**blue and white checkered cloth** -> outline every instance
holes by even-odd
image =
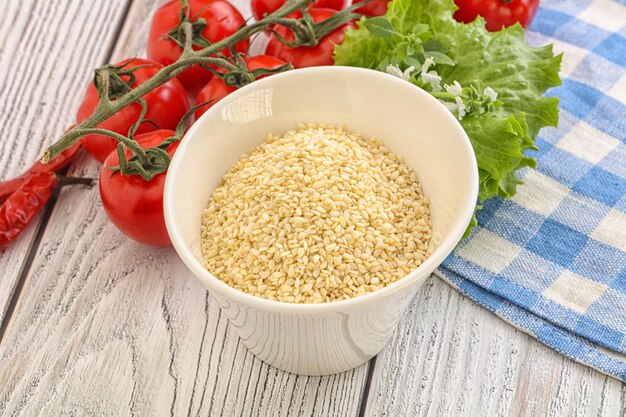
[[[488,202],[478,216],[479,226],[440,267],[438,274],[469,297],[548,346],[568,357],[626,382],[626,0],[550,0],[543,1],[536,17],[527,34],[529,43],[537,45],[553,42],[556,50],[564,52],[562,73],[563,85],[548,93],[561,99],[559,128],[542,130],[537,140],[540,151],[535,153],[539,168],[523,172],[524,184],[512,200],[495,199]]]

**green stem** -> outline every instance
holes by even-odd
[[[189,66],[197,64],[206,64],[218,66],[223,68],[229,71],[236,70],[237,67],[224,58],[202,57],[195,56],[191,56],[178,61],[182,68],[186,68]]]
[[[445,92],[429,92],[432,96],[439,99],[454,100],[456,96],[453,95],[453,94]]]
[[[72,129],[73,134],[79,137],[86,135],[93,134],[97,134],[107,136],[117,140],[122,143],[136,155],[142,164],[148,162],[147,156],[145,151],[136,141],[118,133],[109,130],[98,128],[82,128],[79,127]]]
[[[193,53],[193,35],[192,24],[189,22],[184,22],[182,28],[183,26],[183,31],[185,35],[185,44],[184,42],[183,52],[179,58],[179,59],[188,54]],[[182,6],[189,8],[185,1]]]

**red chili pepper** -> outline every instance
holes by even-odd
[[[46,164],[44,164],[38,161],[25,172],[21,175],[13,179],[0,183],[0,204],[4,201],[32,176],[42,173],[55,173],[59,171],[70,163],[80,148],[80,141],[64,151]]]
[[[92,179],[80,178],[72,178],[62,177],[58,178],[56,174],[48,171],[36,173],[22,183],[6,200],[0,207],[0,248],[6,247],[10,243],[23,231],[38,211],[41,208],[47,203],[57,185],[75,184],[79,183],[86,184],[91,184]]]

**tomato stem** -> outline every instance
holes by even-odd
[[[316,46],[321,38],[327,35],[340,26],[350,21],[361,17],[361,14],[353,13],[354,10],[361,7],[370,0],[363,1],[365,2],[356,3],[340,12],[335,14],[322,22],[316,23],[307,11],[303,10],[301,19],[280,18],[276,19],[276,24],[287,27],[292,33],[294,37],[294,41],[288,41],[276,31],[274,29],[270,29],[276,38],[282,43],[290,47],[307,46]]]

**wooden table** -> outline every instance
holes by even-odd
[[[0,253],[0,416],[358,416],[510,416],[623,416],[626,409],[626,385],[565,358],[487,312],[436,278],[431,278],[411,306],[389,346],[369,364],[343,374],[324,377],[294,376],[269,367],[247,352],[201,284],[189,274],[171,249],[151,249],[126,240],[107,219],[95,189],[64,189],[11,248]],[[152,12],[157,8],[158,0],[0,0],[0,179],[16,175],[41,154],[44,148],[69,125],[95,66],[142,54]],[[98,165],[84,155],[72,168],[73,175],[97,176]]]

